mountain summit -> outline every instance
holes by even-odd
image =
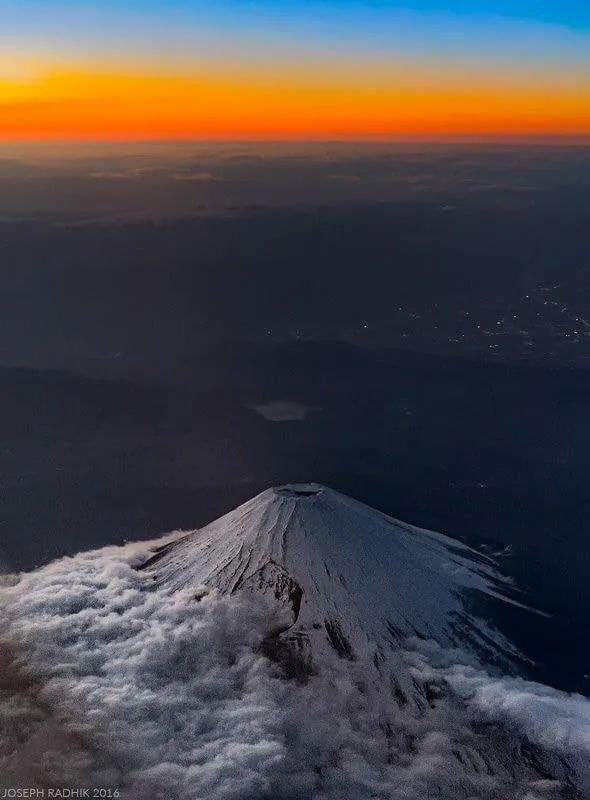
[[[282,618],[274,635],[299,654],[300,662],[311,669],[323,660],[322,654],[328,646],[344,660],[367,660],[377,668],[409,637],[432,640],[442,647],[462,647],[483,663],[505,661],[514,654],[506,640],[469,609],[477,597],[501,597],[502,580],[489,561],[464,545],[445,536],[408,525],[326,487],[313,483],[285,485],[267,490],[209,525],[164,545],[142,566],[156,586],[172,590],[193,586],[231,594],[247,591],[261,595],[274,606]]]

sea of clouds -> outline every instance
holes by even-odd
[[[363,684],[363,666],[336,657],[305,683],[285,680],[259,648],[273,622],[272,611],[247,594],[226,597],[193,589],[170,593],[152,587],[146,574],[135,569],[150,553],[153,543],[83,553],[20,576],[5,576],[0,593],[0,788],[83,786],[118,788],[122,797],[170,800],[368,800],[372,798],[399,800],[461,799],[524,800],[590,796],[590,701],[515,678],[493,677],[428,643],[410,641],[405,658],[415,678],[450,688],[427,712],[383,707],[383,697]],[[526,740],[530,762],[541,752],[545,764],[556,766],[552,777],[530,769],[519,744]],[[568,774],[577,786],[568,786]]]

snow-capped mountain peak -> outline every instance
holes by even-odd
[[[501,580],[490,563],[469,548],[442,535],[410,526],[317,483],[272,487],[205,527],[184,535],[160,548],[143,567],[156,586],[174,590],[190,586],[211,588],[228,595],[247,590],[264,596],[283,612],[281,639],[296,644],[302,658],[311,664],[322,660],[322,651],[330,646],[340,657],[351,660],[361,657],[377,664],[409,637],[434,640],[443,647],[460,646],[487,662],[507,658],[511,648],[503,638],[468,610],[474,595],[498,597]]]

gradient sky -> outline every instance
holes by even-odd
[[[149,139],[188,138],[268,139],[295,138],[330,139],[537,136],[590,137],[590,3],[585,0],[409,0],[400,5],[386,0],[250,0],[140,0],[0,1],[0,139]]]

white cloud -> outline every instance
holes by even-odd
[[[587,746],[588,701],[520,681],[495,679],[470,667],[445,662],[439,650],[421,645],[406,655],[415,674],[422,680],[451,684],[458,697],[444,697],[423,713],[384,707],[382,693],[367,683],[364,666],[337,658],[304,684],[281,679],[275,666],[259,653],[259,645],[273,623],[270,610],[248,593],[227,597],[188,589],[170,593],[149,586],[147,574],[133,569],[149,554],[148,544],[83,553],[5,583],[0,592],[3,609],[3,677],[0,689],[0,769],[5,785],[71,785],[120,786],[123,797],[210,800],[292,800],[311,797],[321,800],[479,798],[508,800],[557,797],[556,786],[516,761],[507,765],[500,754],[505,724],[525,729],[532,742],[563,754],[582,754]],[[483,740],[472,724],[479,717],[491,724]],[[390,723],[387,735],[379,724]]]

